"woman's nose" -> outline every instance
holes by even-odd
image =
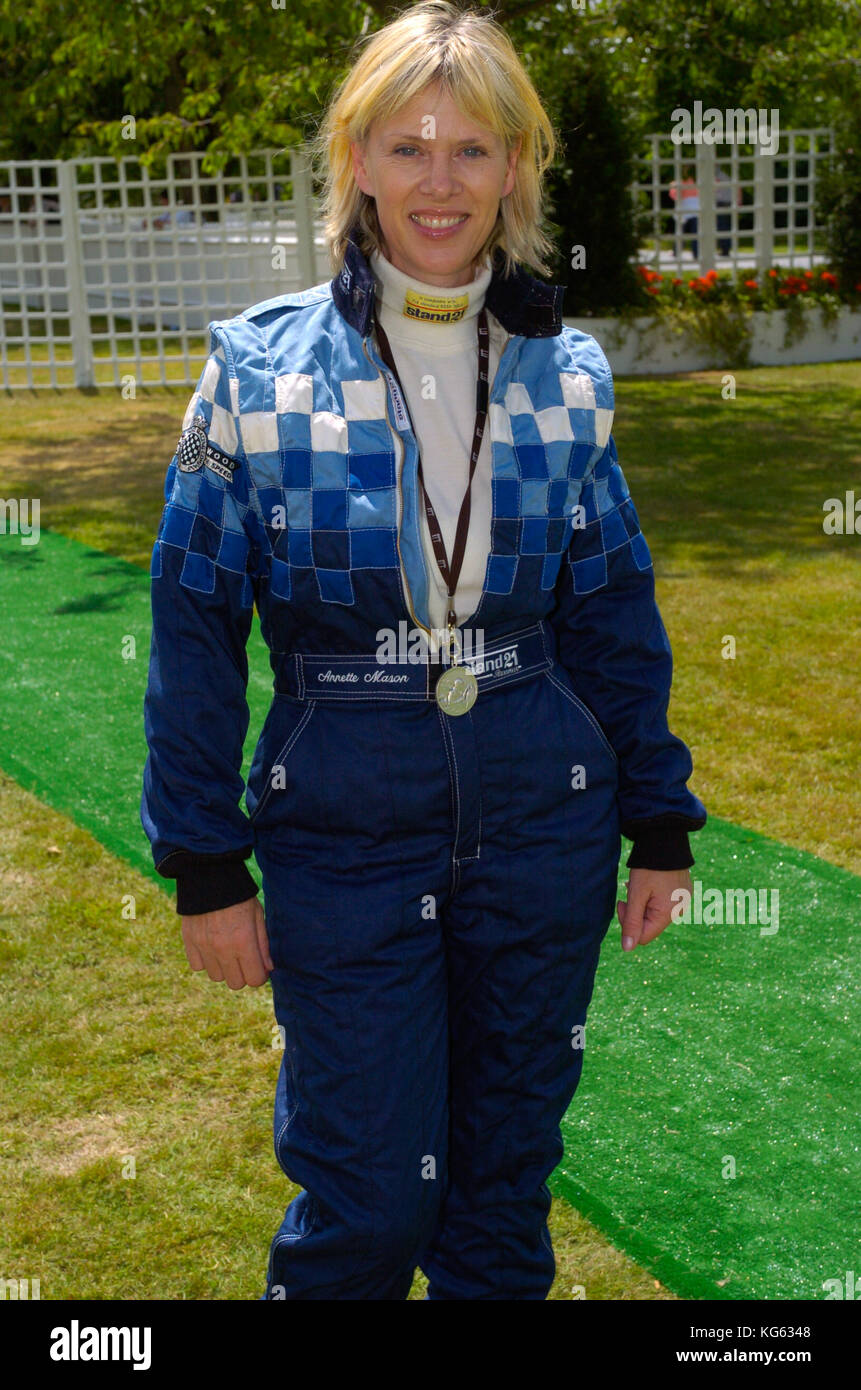
[[[448,192],[459,187],[459,181],[453,168],[451,159],[445,155],[429,155],[421,183],[421,189],[441,194]]]

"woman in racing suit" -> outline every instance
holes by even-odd
[[[617,906],[626,950],[651,941],[669,923],[672,890],[690,885],[688,833],[705,823],[705,807],[687,788],[691,754],[666,725],[673,658],[655,601],[653,567],[611,436],[614,401],[610,367],[595,338],[562,324],[562,288],[531,276],[550,248],[541,230],[541,177],[554,155],[554,130],[508,37],[490,18],[430,0],[371,35],[331,104],[318,141],[326,156],[325,219],[334,277],[308,290],[274,297],[210,328],[210,349],[165,481],[165,506],[152,561],[153,635],[145,713],[148,748],[141,813],[158,872],[175,880],[189,964],[236,989],[270,981],[284,1048],[275,1101],[275,1151],[284,1171],[300,1188],[271,1244],[265,1298],[406,1299],[417,1265],[429,1276],[429,1299],[545,1299],[554,1277],[546,1180],[563,1155],[559,1126],[581,1076],[583,1031],[602,942]],[[274,675],[273,699],[252,760],[243,812],[242,749],[248,726],[246,645],[256,604]],[[633,840],[627,901],[615,903],[622,833]],[[254,851],[262,874],[265,915],[244,860]]]

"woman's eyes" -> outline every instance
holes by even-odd
[[[393,152],[399,154],[406,151],[416,150],[420,147],[413,145],[402,145],[395,148]],[[471,150],[476,152],[480,155],[484,155],[485,151],[480,147],[474,146],[464,148],[463,153],[467,153]]]

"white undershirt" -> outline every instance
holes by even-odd
[[[390,343],[421,455],[425,485],[439,521],[449,563],[452,559],[457,521],[468,480],[475,419],[475,399],[478,365],[476,320],[492,273],[488,262],[474,280],[459,287],[442,287],[426,284],[404,273],[378,252],[371,253],[370,265],[375,277],[377,312]],[[492,510],[491,439],[488,418],[472,483],[470,523],[463,563],[455,595],[455,611],[460,626],[474,613],[481,597],[489,551]],[[447,591],[434,554],[424,506],[420,504],[422,542],[430,582],[427,594],[431,627],[444,628],[448,606]],[[452,323],[414,319],[403,314],[407,291],[440,299],[469,297],[463,317]],[[509,335],[488,309],[490,387]],[[399,489],[396,525],[401,525]]]

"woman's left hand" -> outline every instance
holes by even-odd
[[[646,944],[659,935],[672,920],[672,913],[676,905],[671,896],[674,890],[683,888],[692,893],[692,883],[689,869],[661,871],[643,868],[632,868],[626,888],[627,892],[626,900],[617,902],[617,910],[622,928],[622,948],[629,951],[640,945]]]

